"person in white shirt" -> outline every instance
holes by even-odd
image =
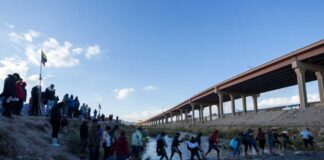
[[[104,160],[112,160],[113,158],[113,149],[112,138],[110,134],[111,128],[110,126],[106,126],[106,128],[103,134],[103,138],[104,142],[103,144],[104,152]]]
[[[140,160],[140,154],[143,149],[143,141],[142,128],[140,127],[137,129],[136,129],[132,135],[132,155],[135,160]]]
[[[308,144],[312,146],[313,148],[313,138],[312,134],[309,130],[309,128],[307,128],[303,130],[300,134],[300,135],[303,140],[305,147],[306,149],[308,146]]]

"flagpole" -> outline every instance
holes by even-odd
[[[42,74],[42,52],[43,52],[42,50],[40,56],[41,54],[40,58],[41,56],[40,61],[40,66],[39,81],[39,88],[38,103],[38,108],[40,111],[41,107],[41,88]]]

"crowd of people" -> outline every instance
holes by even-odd
[[[289,147],[295,151],[297,151],[296,146],[292,142],[290,138],[295,139],[297,138],[297,133],[290,131],[282,131],[280,134],[277,129],[272,128],[265,132],[260,128],[259,128],[257,133],[255,134],[253,129],[249,129],[245,132],[238,133],[229,143],[229,145],[232,149],[231,158],[240,158],[242,145],[244,148],[244,156],[251,157],[253,148],[257,155],[266,153],[264,152],[266,144],[268,144],[269,154],[284,154],[286,149]],[[182,152],[179,148],[180,143],[184,142],[187,146],[187,148],[190,153],[190,159],[198,158],[198,160],[205,159],[212,150],[216,151],[218,160],[220,159],[220,150],[221,146],[219,145],[218,140],[219,131],[216,128],[213,133],[208,136],[208,148],[205,153],[201,143],[201,139],[202,133],[198,133],[195,137],[191,137],[188,141],[180,140],[180,133],[176,133],[172,140],[171,147],[171,154],[169,159],[166,150],[168,147],[167,141],[165,139],[165,133],[163,132],[157,137],[156,146],[156,151],[158,156],[160,156],[160,160],[164,159],[171,160],[176,152],[178,154],[180,159],[182,160]],[[300,137],[302,138],[305,148],[309,146],[313,147],[315,143],[314,138],[308,127],[306,128],[300,133]]]
[[[96,119],[91,119],[87,118],[83,120],[83,121],[80,127],[80,136],[81,148],[80,146],[81,159],[85,159],[85,154],[83,153],[89,152],[89,160],[100,160],[98,159],[110,160],[114,159],[119,160],[124,160],[129,159],[136,160],[140,160],[141,154],[144,148],[142,129],[143,128],[139,127],[132,133],[131,138],[131,148],[129,145],[129,141],[125,131],[121,130],[117,122],[113,124],[107,124],[102,128],[102,124]],[[100,150],[104,151],[103,157],[100,157]],[[119,135],[116,134],[118,130]]]

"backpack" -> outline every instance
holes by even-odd
[[[238,143],[238,141],[234,138],[230,141],[229,146],[234,149],[237,147]]]

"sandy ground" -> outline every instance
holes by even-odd
[[[56,148],[51,145],[51,127],[48,119],[43,117],[31,117],[13,116],[13,119],[6,118],[0,115],[0,159],[6,159],[29,160],[33,159],[38,160],[51,160],[55,157],[64,157],[69,160],[76,160],[79,159],[67,152],[66,141],[62,137],[58,140],[63,144],[62,147]]]

